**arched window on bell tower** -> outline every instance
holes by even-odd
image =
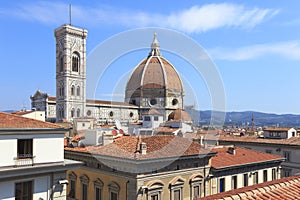
[[[75,86],[73,84],[71,87],[71,95],[74,96],[75,94]]]
[[[64,68],[64,60],[63,56],[61,56],[59,62],[59,66],[60,72],[63,72]]]
[[[77,117],[80,117],[80,109],[78,107],[77,112]]]
[[[72,71],[75,72],[79,72],[80,64],[80,57],[78,52],[73,52],[72,57]]]
[[[80,87],[78,85],[77,90],[77,96],[80,96]]]

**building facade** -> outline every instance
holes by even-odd
[[[136,137],[134,136],[123,136],[114,138],[110,144],[93,146],[77,147],[65,147],[65,155],[67,158],[85,162],[84,167],[74,170],[68,172],[69,181],[74,183],[69,185],[67,193],[71,199],[83,199],[88,198],[118,200],[157,200],[169,199],[172,200],[192,200],[196,198],[218,193],[221,191],[221,186],[224,191],[242,187],[244,174],[247,174],[247,184],[250,185],[263,182],[265,179],[269,180],[281,178],[277,170],[284,159],[279,156],[254,151],[249,149],[235,148],[235,154],[229,153],[229,147],[221,147],[217,149],[211,149],[189,139],[172,135],[157,135],[155,136]],[[258,174],[257,182],[254,179],[252,174]],[[275,176],[272,176],[273,169],[277,169]],[[235,185],[231,186],[232,180],[236,181]],[[268,177],[262,178],[266,172]],[[102,135],[103,138],[109,135]]]
[[[33,200],[34,199],[49,199],[62,200],[66,199],[66,170],[78,167],[82,163],[64,159],[64,136],[65,130],[59,126],[49,123],[5,113],[0,112],[0,149],[2,153],[0,164],[0,199],[4,200],[23,199]]]

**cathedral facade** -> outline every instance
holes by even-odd
[[[160,51],[160,46],[155,33],[149,55],[136,66],[127,82],[125,94],[125,102],[120,102],[97,100],[90,100],[86,98],[86,65],[86,41],[88,30],[75,27],[71,25],[62,25],[54,31],[56,42],[56,96],[51,96],[38,90],[31,98],[32,108],[46,111],[46,121],[67,121],[71,122],[75,118],[83,118],[85,117],[96,118],[98,122],[104,122],[117,120],[125,122],[130,122],[138,120],[142,118],[143,113],[147,113],[153,109],[157,110],[167,120],[171,112],[177,109],[183,109],[184,101],[184,91],[182,82],[178,73],[173,65],[163,57]]]

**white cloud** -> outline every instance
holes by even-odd
[[[300,60],[300,41],[287,41],[289,42],[285,42],[270,44],[261,44],[242,47],[234,49],[232,48],[216,48],[209,50],[208,51],[208,52],[211,56],[214,59],[225,60],[236,61],[249,60],[259,58],[265,56],[278,56],[289,59],[296,60]]]
[[[247,8],[241,5],[229,3],[222,3],[218,4],[208,4],[201,6],[196,6],[169,14],[152,13],[134,10],[128,10],[101,5],[93,7],[72,6],[72,14],[74,21],[77,23],[85,25],[103,25],[107,24],[114,25],[119,25],[131,28],[145,26],[157,26],[161,27],[172,28],[189,33],[196,33],[203,32],[224,27],[231,27],[252,28],[275,15],[280,11],[273,9]],[[24,4],[15,9],[10,9],[2,14],[13,15],[28,20],[34,20],[48,24],[60,24],[63,22],[68,22],[68,5],[64,3],[52,2],[39,2],[34,4]]]

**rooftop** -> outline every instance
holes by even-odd
[[[224,135],[220,135],[218,139],[220,141],[232,142],[251,143],[269,144],[273,144],[289,146],[299,146],[300,144],[300,137],[293,137],[286,139],[272,139],[260,138],[256,136],[240,136]]]
[[[300,175],[297,175],[276,180],[262,183],[229,191],[197,199],[200,200],[217,200],[215,199],[224,200],[231,200],[235,199],[250,200],[254,199],[258,200],[275,199],[281,199],[290,200],[299,199],[300,183]]]
[[[270,161],[276,161],[284,159],[283,157],[276,155],[260,152],[244,148],[238,147],[217,146],[212,149],[212,151],[217,153],[213,158],[212,156],[212,161],[211,163],[212,167],[216,169],[220,168],[224,168],[237,166],[256,163]],[[234,153],[228,149],[234,150]]]
[[[63,128],[63,127],[49,122],[45,122],[38,120],[26,118],[18,115],[1,112],[0,113],[0,128],[4,128],[9,129],[7,128],[13,129],[17,128],[18,129],[41,129],[39,128],[46,129],[52,129]]]
[[[197,156],[201,154],[211,154],[210,149],[204,149],[201,145],[186,138],[179,137],[172,135],[157,135],[153,136],[123,136],[115,139],[113,143],[103,146],[96,146],[76,147],[72,148],[68,147],[65,148],[66,151],[82,152],[101,155],[108,156],[123,158],[138,160],[147,159],[168,158],[173,157],[190,156],[194,155]],[[141,154],[139,147],[142,142],[146,143],[147,149],[147,154]]]

